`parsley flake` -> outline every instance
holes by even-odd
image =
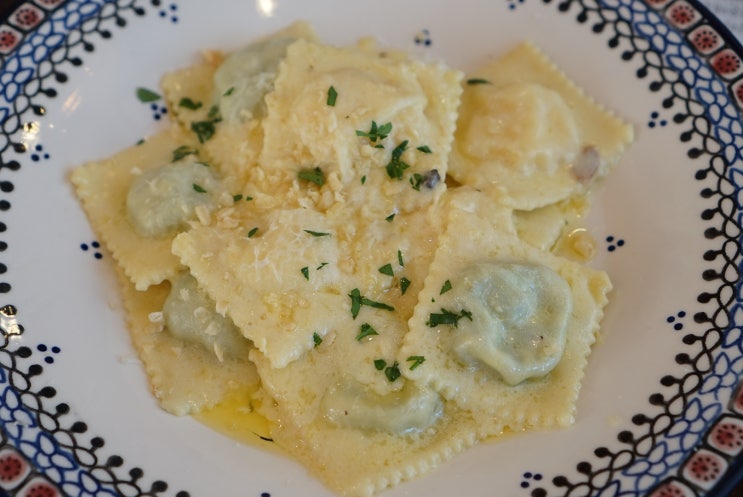
[[[248,233],[248,238],[251,238],[258,232],[259,228],[257,227],[253,227]]]
[[[200,143],[204,143],[213,137],[216,130],[215,123],[218,121],[210,120],[205,121],[199,121],[191,123],[191,130],[196,134],[198,139]]]
[[[161,95],[149,89],[142,87],[136,88],[136,95],[140,102],[144,103],[148,103],[157,101],[161,99]]]
[[[405,277],[401,277],[400,280],[400,284],[401,294],[404,295],[412,282],[409,279]]]
[[[223,94],[223,96],[230,96],[234,93],[235,89],[233,85],[232,87],[228,88]]]
[[[203,106],[202,102],[197,102],[188,97],[184,97],[180,99],[178,106],[191,110],[197,110]]]
[[[410,370],[414,370],[424,362],[425,362],[425,357],[423,356],[418,355],[414,356],[410,356],[405,360],[411,363],[409,367]]]
[[[398,145],[392,152],[391,160],[386,166],[387,175],[392,179],[402,179],[404,170],[408,169],[410,166],[400,159],[407,148],[408,144],[408,140],[405,140]]]
[[[305,279],[309,280],[309,269],[306,265],[304,268],[303,266],[300,270]]]
[[[368,323],[364,323],[360,326],[360,330],[355,340],[360,341],[367,337],[380,334]]]
[[[426,324],[432,328],[443,324],[450,325],[457,329],[459,320],[463,318],[466,318],[472,321],[472,313],[466,310],[463,310],[458,314],[441,307],[441,313],[431,313]]]
[[[394,274],[393,269],[391,264],[387,263],[379,268],[378,269],[379,272],[386,275],[390,276],[394,276]]]
[[[309,230],[303,230],[307,233],[314,237],[319,237],[330,236],[330,233],[326,232],[320,232]]]
[[[482,78],[471,78],[466,81],[466,84],[471,85],[492,84],[489,80]]]
[[[392,222],[394,219],[396,215],[396,213],[393,213],[391,214],[384,219],[388,222]]]
[[[385,376],[387,377],[388,381],[393,382],[399,378],[401,374],[399,367],[399,364],[396,360],[392,366],[387,366],[384,370]]]
[[[374,362],[375,369],[379,370],[379,371],[383,370],[386,366],[387,362],[383,359],[375,359]]]
[[[384,139],[388,136],[392,129],[392,123],[389,122],[380,126],[375,122],[377,121],[372,121],[369,132],[365,132],[360,130],[356,130],[356,135],[361,137],[365,137],[369,139],[370,143],[374,144],[378,141],[380,141]]]
[[[360,311],[361,306],[364,305],[375,308],[390,311],[394,311],[394,307],[388,305],[380,302],[374,301],[363,296],[361,294],[358,288],[354,288],[348,296],[351,298],[351,311],[353,319],[357,317]]]
[[[326,100],[327,105],[332,107],[335,106],[336,101],[338,96],[337,92],[333,86],[330,86],[327,93],[327,102]]]
[[[447,279],[442,286],[440,290],[440,295],[441,295],[451,290],[452,288],[452,286],[450,280]]]
[[[318,166],[313,169],[303,169],[298,172],[297,176],[299,179],[314,183],[320,186],[324,184],[325,179],[324,177],[324,173]]]
[[[186,145],[182,145],[177,148],[173,151],[172,158],[172,162],[175,162],[189,155],[198,155],[198,150],[192,148]]]
[[[404,262],[401,250],[398,250],[397,254],[399,266],[404,267]]]
[[[199,193],[204,193],[208,192],[201,186],[195,183],[193,185],[192,183],[193,190]]]
[[[237,202],[241,200],[242,200],[243,196],[242,194],[236,194],[231,198],[233,198],[233,202]]]
[[[313,340],[314,346],[315,348],[319,346],[323,341],[323,338],[316,332],[314,332],[313,335]]]
[[[422,146],[417,147],[417,150],[423,153],[429,154],[433,153],[433,152],[430,147],[426,145],[422,145]]]

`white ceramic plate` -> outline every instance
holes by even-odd
[[[586,372],[575,425],[568,429],[515,436],[467,451],[425,478],[402,485],[387,495],[536,497],[559,496],[722,496],[743,470],[743,315],[740,288],[743,151],[743,49],[695,0],[438,0],[365,2],[280,0],[224,0],[205,2],[178,0],[31,0],[9,3],[0,32],[0,325],[0,496],[67,495],[303,497],[331,495],[301,467],[279,455],[236,443],[189,419],[174,418],[156,407],[128,340],[109,256],[100,248],[65,178],[78,163],[110,154],[157,130],[164,112],[160,104],[143,104],[135,98],[135,87],[156,87],[162,72],[188,64],[202,48],[233,48],[296,19],[308,19],[327,42],[350,42],[365,34],[424,56],[441,57],[466,71],[524,39],[532,39],[592,96],[635,125],[637,139],[598,198],[590,221],[601,245],[595,264],[609,272],[615,285],[601,335]]]

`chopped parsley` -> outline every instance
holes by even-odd
[[[411,283],[409,279],[405,277],[401,277],[400,280],[400,285],[401,293],[403,296],[406,292]]]
[[[391,264],[387,263],[379,268],[378,269],[379,272],[386,275],[390,276],[394,276],[394,274],[393,269]]]
[[[305,267],[302,267],[301,270],[300,270],[305,279],[309,280],[309,269],[306,265]]]
[[[193,190],[199,193],[205,193],[208,191],[201,186],[195,183],[193,185],[192,183]]]
[[[408,144],[408,140],[405,140],[398,145],[392,152],[391,160],[386,166],[387,175],[392,179],[402,179],[404,170],[408,169],[410,166],[400,159],[407,148]]]
[[[356,340],[360,341],[365,338],[371,336],[380,334],[371,326],[367,323],[363,323],[360,327],[360,331],[356,337]]]
[[[191,110],[197,110],[203,106],[202,102],[197,102],[188,97],[184,97],[180,99],[178,106]]]
[[[234,86],[229,88],[223,93],[223,96],[230,96],[234,93],[235,89]]]
[[[397,254],[399,266],[404,267],[404,262],[401,250],[398,250]]]
[[[242,200],[243,196],[242,194],[236,194],[231,198],[233,198],[233,202],[237,202],[241,200]]]
[[[328,262],[323,262],[318,266],[317,266],[316,270],[319,270],[323,268],[328,265]]]
[[[297,177],[302,180],[311,182],[321,186],[324,184],[325,179],[323,171],[318,167],[311,169],[303,169],[298,172]]]
[[[319,346],[323,341],[323,338],[316,332],[314,332],[313,335],[313,340],[314,346],[315,348]]]
[[[399,363],[396,361],[389,367],[384,359],[374,359],[374,367],[379,371],[384,371],[385,375],[390,382],[393,382],[399,378],[401,374],[399,367]]]
[[[248,238],[251,238],[258,232],[259,228],[257,227],[253,227],[248,233]]]
[[[140,102],[144,103],[148,103],[157,101],[161,99],[161,95],[149,89],[142,87],[136,88],[136,95]]]
[[[388,305],[380,302],[374,301],[363,296],[361,294],[358,288],[354,288],[348,296],[351,298],[351,311],[353,319],[357,317],[360,311],[361,306],[364,305],[375,308],[390,311],[394,311],[394,307]]]
[[[394,219],[396,215],[396,213],[393,213],[391,214],[384,219],[388,222],[392,222]]]
[[[489,80],[482,78],[471,78],[466,81],[466,84],[471,85],[492,84]]]
[[[464,309],[458,314],[441,307],[441,313],[431,313],[426,324],[431,328],[444,324],[452,326],[456,328],[460,319],[466,318],[472,321],[472,313]]]
[[[327,93],[327,100],[326,102],[328,106],[335,106],[336,101],[338,96],[337,92],[333,86],[330,86]]]
[[[198,155],[198,150],[191,148],[187,145],[183,145],[176,148],[173,152],[172,157],[172,161],[175,162],[189,155]]]
[[[206,121],[197,121],[191,123],[191,130],[196,134],[198,138],[200,143],[204,143],[213,137],[216,130],[215,123],[219,121],[213,120],[208,120]]]
[[[365,175],[361,177],[361,183],[362,185],[365,184],[367,176]]]
[[[395,361],[392,366],[388,366],[384,368],[384,373],[388,380],[388,381],[393,382],[399,378],[401,374],[399,367],[399,362]]]
[[[409,369],[412,370],[416,369],[419,366],[424,362],[425,362],[425,357],[423,356],[418,355],[414,356],[410,356],[405,360],[411,363],[410,364]]]
[[[417,147],[417,150],[423,153],[429,154],[433,153],[429,146],[425,145],[424,145]]]
[[[451,290],[452,288],[452,286],[450,280],[447,279],[442,286],[440,290],[440,295],[441,295]]]
[[[435,188],[441,179],[439,173],[437,169],[433,169],[422,175],[418,173],[414,173],[410,179],[410,184],[414,190],[419,191],[421,185],[425,186],[426,188],[431,189]]]
[[[375,144],[379,141],[383,140],[388,136],[392,129],[392,123],[389,122],[380,126],[375,122],[377,121],[372,121],[369,132],[358,130],[356,130],[356,135],[359,136],[368,138],[371,143]]]
[[[303,230],[307,233],[314,237],[319,237],[330,236],[330,233],[326,232],[320,232],[309,230]]]

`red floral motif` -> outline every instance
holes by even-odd
[[[19,33],[7,27],[0,27],[0,53],[9,53],[20,43],[21,37]]]
[[[722,475],[726,471],[728,464],[722,457],[706,449],[699,449],[696,453],[692,454],[683,467],[683,475],[687,480],[704,489],[710,489]]]
[[[712,53],[723,45],[723,41],[719,34],[712,28],[709,26],[705,25],[697,28],[689,34],[689,39],[699,53],[706,55]]]
[[[57,488],[57,487],[47,480],[40,478],[35,478],[26,485],[17,493],[17,497],[62,497],[61,493]]]
[[[739,56],[732,49],[725,49],[711,58],[710,62],[714,70],[723,77],[727,77],[729,78],[737,76],[737,74],[741,72],[743,65]]]
[[[9,22],[18,27],[27,30],[35,27],[43,20],[43,11],[32,5],[27,3],[22,5],[13,13],[9,19]]]
[[[694,497],[695,493],[685,485],[680,482],[673,480],[667,480],[654,490],[648,497]]]
[[[710,431],[708,438],[708,442],[716,449],[726,454],[733,456],[739,454],[743,449],[743,421],[737,419],[729,416],[720,419]]]
[[[666,13],[667,18],[678,27],[683,28],[689,27],[699,20],[700,16],[698,12],[685,1],[680,1],[670,6]]]
[[[27,475],[30,471],[30,466],[26,460],[18,453],[14,450],[10,449],[0,450],[0,488],[12,488],[19,484]]]

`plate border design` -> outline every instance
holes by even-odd
[[[688,429],[697,436],[696,449],[674,463],[674,472],[638,484],[632,473],[640,461],[652,455],[645,449],[669,434],[682,414],[705,393],[705,378],[716,375],[729,381],[729,375],[714,372],[715,362],[726,349],[743,348],[743,317],[737,323],[730,316],[743,314],[739,298],[742,257],[739,244],[742,228],[737,192],[743,179],[734,177],[741,156],[730,156],[704,106],[679,77],[678,68],[658,54],[645,38],[632,29],[631,22],[616,15],[616,6],[633,7],[646,6],[648,17],[669,24],[684,45],[713,69],[708,78],[727,93],[727,102],[717,104],[724,113],[735,107],[735,116],[727,115],[728,122],[739,121],[743,102],[743,47],[697,0],[534,0],[570,16],[596,34],[608,38],[608,44],[625,62],[639,64],[636,77],[649,81],[647,88],[658,96],[664,109],[677,109],[672,122],[685,129],[678,138],[688,145],[689,158],[707,162],[692,174],[701,183],[700,194],[712,207],[699,214],[707,224],[703,237],[721,241],[721,248],[701,254],[708,267],[700,276],[707,282],[717,282],[717,291],[700,293],[696,301],[702,309],[692,315],[697,331],[686,333],[682,340],[689,350],[674,357],[677,364],[692,369],[681,378],[668,375],[658,380],[664,392],[651,395],[648,401],[654,414],[636,414],[632,420],[634,428],[620,431],[616,438],[621,448],[597,447],[592,454],[598,462],[580,461],[576,466],[577,477],[559,475],[529,491],[532,497],[592,495],[614,485],[615,495],[683,496],[724,495],[688,470],[698,453],[719,456],[731,467],[743,467],[743,456],[724,454],[709,440],[720,418],[743,419],[743,386],[739,380],[725,388],[732,392],[729,399],[713,399],[718,408],[698,426]],[[124,469],[124,460],[117,455],[100,462],[97,453],[105,443],[101,437],[88,436],[86,423],[69,420],[69,406],[62,402],[50,407],[58,393],[53,387],[34,388],[34,379],[45,370],[37,359],[43,349],[26,346],[11,347],[11,337],[22,332],[11,303],[0,309],[0,384],[8,383],[22,401],[15,410],[5,405],[0,414],[31,415],[39,429],[52,435],[62,450],[75,455],[76,464],[102,484],[101,491],[124,495],[157,496],[168,490],[168,483],[158,480],[145,489],[141,468]],[[101,0],[28,0],[22,4],[36,6],[40,21],[26,26],[10,20],[0,25],[23,37],[31,36],[48,19],[72,6],[98,7],[48,49],[48,56],[32,79],[21,86],[10,113],[0,116],[4,131],[0,134],[0,171],[19,171],[21,163],[7,155],[28,153],[24,145],[10,140],[32,122],[26,116],[42,118],[46,111],[41,101],[56,96],[55,86],[67,82],[66,72],[82,65],[82,56],[94,50],[99,42],[111,38],[114,29],[125,27],[128,22],[156,9],[161,2],[154,0],[147,6],[136,0],[123,0],[112,3]],[[0,180],[0,255],[8,246],[1,238],[7,227],[1,220],[10,205],[12,182]],[[16,488],[0,489],[0,494],[21,495],[22,490],[45,475],[32,470]],[[8,429],[0,424],[0,450],[12,446]],[[19,44],[4,54],[0,46],[0,74]],[[10,283],[0,280],[0,298],[11,291]],[[635,488],[622,487],[623,481],[635,481]],[[72,486],[57,489],[71,496]],[[176,497],[187,497],[189,492],[179,491]],[[8,269],[0,262],[0,276]]]

